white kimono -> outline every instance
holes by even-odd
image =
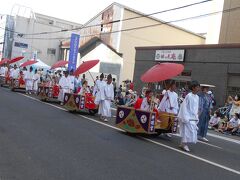
[[[58,99],[60,102],[64,102],[64,97],[65,93],[70,93],[71,82],[69,77],[62,76],[59,82],[60,89]]]
[[[0,72],[0,76],[4,76],[5,77],[7,75],[8,69],[7,67],[1,67]]]
[[[175,114],[175,116],[178,112],[179,108],[178,100],[178,96],[177,93],[173,92],[172,93],[169,89],[164,95],[164,96],[159,105],[158,110],[162,112],[166,112]]]
[[[110,84],[106,84],[104,87],[104,93],[105,97],[104,100],[102,100],[100,104],[99,109],[101,113],[100,114],[104,117],[111,117],[111,101],[115,100],[114,99],[114,88],[112,83]]]
[[[147,97],[145,97],[142,102],[141,107],[140,109],[146,111],[150,111],[150,105],[147,100]]]
[[[198,131],[197,124],[199,119],[198,118],[199,99],[198,95],[191,93],[189,93],[185,98],[182,104],[181,105],[178,116],[178,119],[180,123],[180,129],[179,127],[180,133],[181,138],[182,136],[182,143],[196,143],[197,141],[197,129]]]
[[[29,71],[25,71],[25,73],[24,77],[25,83],[26,91],[32,91],[33,85],[33,73]]]
[[[74,90],[74,85],[75,77],[71,75],[69,76],[68,76],[70,80],[70,88],[73,92]]]
[[[93,102],[97,105],[100,105],[100,101],[101,101],[105,99],[104,88],[106,86],[106,82],[104,81],[99,81],[101,80],[97,81],[95,87],[96,85],[97,90],[96,91],[96,95],[95,102]]]
[[[37,73],[36,72],[33,76],[33,89],[36,93],[38,90],[38,84],[40,81],[40,75]]]
[[[13,69],[10,74],[10,77],[13,79],[18,79],[19,75],[19,69]]]

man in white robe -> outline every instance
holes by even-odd
[[[97,80],[95,84],[94,93],[93,95],[97,96],[96,97],[94,102],[95,104],[100,106],[100,101],[104,100],[105,98],[104,89],[104,85],[105,87],[106,83],[103,79],[104,77],[103,72],[100,76],[100,80]],[[99,108],[99,114],[101,114],[101,110]]]
[[[40,76],[36,68],[34,75],[33,76],[33,90],[35,94],[37,94],[38,88],[38,84],[40,81]]]
[[[64,99],[65,92],[66,93],[70,93],[70,89],[71,85],[70,79],[68,75],[68,71],[65,71],[64,76],[62,76],[59,82],[59,87],[60,89],[58,99],[60,101],[61,105],[63,105]]]
[[[108,122],[108,119],[106,119],[111,117],[111,103],[113,102],[114,98],[114,88],[112,82],[112,77],[110,73],[107,77],[107,82],[103,88],[104,92],[104,100],[101,100],[100,106],[101,110],[101,116],[102,116],[104,121],[107,122]]]
[[[8,70],[7,65],[6,63],[1,67],[0,72],[0,76],[6,77],[7,75]]]
[[[74,84],[75,78],[75,76],[73,74],[73,70],[71,70],[69,75],[70,83],[70,91],[73,92],[74,92],[75,88]]]
[[[191,143],[196,143],[197,141],[197,133],[198,129],[197,125],[199,118],[198,119],[199,102],[199,98],[197,94],[197,93],[199,90],[200,85],[199,84],[197,81],[193,81],[191,84],[190,89],[192,90],[185,98],[182,104],[181,105],[178,116],[178,119],[180,124],[179,131],[180,129],[181,142],[180,147],[184,150],[188,152],[190,151],[188,145],[186,144]]]
[[[13,69],[11,70],[10,74],[10,78],[13,79],[18,79],[19,77],[19,69],[18,69],[16,64],[15,64]]]
[[[28,72],[27,70],[25,73],[24,80],[25,80],[25,84],[26,94],[31,94],[33,86],[33,71],[32,73],[33,69],[31,66]]]
[[[171,113],[175,115],[179,114],[178,113],[179,108],[178,97],[177,93],[175,92],[176,88],[176,84],[175,81],[172,81],[170,84],[170,86],[168,90],[164,93],[164,96],[159,105],[158,110],[158,111],[163,112]],[[166,135],[169,137],[171,137],[171,134],[167,133]]]

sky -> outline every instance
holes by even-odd
[[[59,0],[1,0],[0,9],[0,14],[14,14],[18,13],[27,15],[31,11],[38,13],[44,14],[50,16],[71,21],[82,24],[86,23],[90,19],[96,15],[108,6],[114,2],[114,1],[110,0],[69,0],[65,1]],[[181,6],[202,1],[204,0],[114,0],[117,2],[142,12],[148,14]],[[155,15],[155,17],[165,21],[172,21],[184,18],[191,17],[212,12],[212,2],[208,2],[203,4],[187,8],[181,10],[173,11],[166,13]],[[175,24],[193,32],[198,33],[206,33],[208,28],[209,20],[209,16],[204,18],[191,20],[180,22]]]

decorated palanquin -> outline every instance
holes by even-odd
[[[11,84],[11,80],[8,72],[6,76],[0,76],[0,86],[9,86]]]
[[[23,76],[23,74],[19,74],[21,75],[16,79],[10,79],[10,86],[9,86],[12,91],[15,91],[17,89],[25,89],[25,82]]]
[[[68,110],[69,111],[87,111],[91,114],[96,114],[98,110],[98,106],[94,103],[95,96],[94,98],[91,93],[85,93],[85,95],[81,95],[70,93],[65,93],[64,98],[64,108]]]
[[[58,98],[59,92],[59,86],[55,84],[56,85],[50,85],[47,83],[43,83],[45,84],[40,84],[38,88],[38,94],[39,98],[43,101],[50,101]]]
[[[173,114],[160,112],[158,114],[158,118],[156,112],[145,111],[138,109],[133,108],[124,106],[118,106],[117,110],[116,121],[116,126],[121,129],[125,130],[127,132],[132,133],[147,134],[151,134],[172,133],[176,133],[177,131],[177,120],[175,116]]]

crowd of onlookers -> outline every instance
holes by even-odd
[[[209,124],[208,128],[225,134],[234,135],[240,135],[240,95],[236,95],[233,99],[231,96],[229,96],[225,107],[219,108],[214,111],[210,114]],[[116,105],[124,105],[130,107],[134,107],[134,106],[139,98],[143,98],[145,94],[143,93],[149,88],[147,87],[143,87],[142,92],[138,93],[133,89],[133,83],[130,81],[125,81],[124,84],[124,88],[121,84],[117,89],[115,85],[115,99]],[[166,91],[167,90],[163,89],[157,93],[156,94],[154,100],[155,105],[156,107],[160,104],[161,99]],[[187,88],[182,88],[177,90],[177,91],[179,95],[179,104],[183,101],[184,97],[188,94],[188,92]],[[212,99],[213,109],[215,108],[216,102],[213,94],[211,90],[208,93]]]
[[[209,129],[213,129],[214,130],[225,134],[236,135],[240,135],[240,95],[236,95],[234,98],[230,96],[228,98],[225,107],[220,108],[216,110],[214,114],[211,118],[209,122]]]

